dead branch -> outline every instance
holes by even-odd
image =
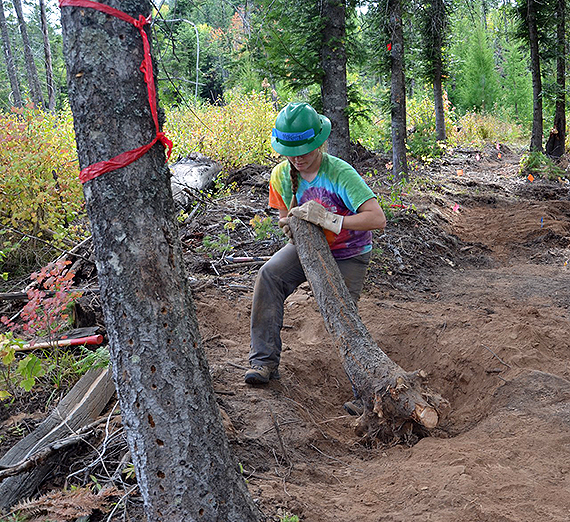
[[[9,477],[17,475],[25,471],[32,469],[46,461],[52,454],[62,449],[86,440],[90,436],[92,435],[98,426],[107,421],[107,417],[103,417],[90,424],[85,426],[72,435],[68,437],[55,441],[35,452],[25,459],[11,466],[7,467],[0,466],[0,482]]]

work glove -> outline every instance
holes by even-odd
[[[281,228],[283,232],[289,239],[292,244],[294,244],[293,235],[289,225],[289,218],[287,217],[288,218],[283,218],[279,219],[278,224],[280,228]]]
[[[339,234],[342,228],[343,216],[331,212],[325,209],[326,208],[313,199],[297,207],[292,208],[288,214],[320,226],[325,229],[329,230],[336,234]]]

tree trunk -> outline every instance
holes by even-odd
[[[393,174],[396,180],[407,179],[408,171],[406,152],[406,99],[404,65],[404,43],[401,10],[401,0],[388,0],[390,27],[392,36],[391,59],[391,126],[393,157]]]
[[[531,151],[543,151],[542,141],[543,135],[542,89],[537,24],[536,15],[538,6],[534,0],[527,0],[527,23],[530,48],[531,68],[533,91],[533,118],[530,148]]]
[[[436,139],[439,141],[446,141],[445,115],[444,110],[443,96],[442,77],[441,45],[435,49],[436,54],[434,66],[434,75],[433,82],[434,100],[436,131]]]
[[[444,32],[447,31],[447,14],[444,0],[433,0],[431,6],[431,12],[432,20],[430,25],[432,32],[433,56],[432,54],[433,70],[433,80],[434,102],[436,129],[436,140],[441,141],[446,141],[445,115],[444,111],[442,77],[443,77],[443,44]]]
[[[346,111],[348,102],[347,95],[347,80],[346,65],[347,61],[345,45],[346,39],[346,9],[345,0],[326,0],[322,3],[323,37],[323,45],[321,49],[321,63],[324,73],[321,85],[321,95],[324,115],[331,119],[332,129],[328,142],[330,153],[347,161],[351,159],[350,137],[348,116]]]
[[[565,0],[558,0],[556,12],[557,24],[557,50],[556,54],[557,68],[557,74],[556,103],[553,130],[552,128],[549,138],[546,144],[546,154],[551,157],[558,158],[564,154],[565,150],[566,122],[565,110],[566,100],[565,92],[566,88],[565,76],[566,62],[565,37]]]
[[[445,401],[422,386],[423,371],[408,373],[390,359],[376,344],[359,317],[357,307],[350,295],[320,227],[293,217],[290,222],[300,260],[315,297],[327,329],[337,345],[345,371],[358,397],[363,400],[365,411],[359,421],[357,432],[371,439],[380,438],[385,441],[410,438],[414,433],[423,435],[438,424],[439,418],[438,408]]]
[[[158,144],[132,164],[85,182],[84,193],[90,221],[114,377],[128,441],[148,522],[258,521],[260,516],[237,469],[222,424],[200,336],[193,302],[185,273],[174,213],[169,174],[162,145]],[[90,8],[63,7],[61,16],[70,102],[73,113],[79,159],[82,168],[113,157],[151,142],[156,134],[145,85],[139,68],[144,57],[140,32],[128,23]],[[110,4],[136,19],[151,14],[147,0],[114,1]]]
[[[7,73],[9,79],[13,97],[13,103],[15,107],[22,108],[22,99],[19,82],[18,81],[16,68],[12,53],[9,35],[5,16],[3,2],[0,0],[0,29],[5,60],[6,63]]]
[[[47,108],[52,112],[55,108],[55,87],[53,77],[53,73],[51,49],[49,38],[49,31],[44,0],[39,0],[40,13],[41,17],[41,26],[43,39],[46,74],[46,81],[48,96],[48,103]]]
[[[44,104],[43,98],[37,70],[34,59],[27,31],[26,23],[23,16],[21,0],[13,0],[13,4],[15,8],[18,20],[21,37],[22,37],[27,75],[30,93],[32,101],[38,108],[43,108]]]

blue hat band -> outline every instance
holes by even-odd
[[[275,128],[272,128],[272,136],[280,140],[288,142],[297,142],[305,140],[309,140],[315,136],[315,132],[312,128],[300,133],[292,133],[282,132]]]

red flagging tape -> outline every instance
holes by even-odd
[[[80,181],[84,183],[103,174],[131,164],[145,154],[159,141],[167,149],[167,159],[169,159],[172,151],[173,144],[159,128],[156,100],[156,90],[154,80],[152,62],[148,37],[143,27],[150,22],[150,16],[148,19],[141,15],[136,19],[121,11],[101,3],[89,0],[59,0],[60,8],[66,6],[92,8],[120,19],[136,27],[140,32],[143,42],[144,57],[140,69],[144,76],[144,80],[147,86],[148,99],[156,131],[156,136],[152,142],[136,149],[125,152],[109,160],[96,163],[84,168],[79,175]]]

